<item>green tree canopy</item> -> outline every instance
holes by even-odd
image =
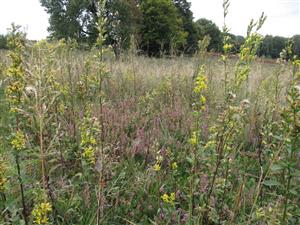
[[[191,54],[197,50],[199,40],[203,39],[204,36],[209,35],[211,39],[208,49],[210,51],[222,52],[222,47],[223,35],[217,25],[210,20],[203,18],[193,22],[193,14],[190,8],[192,4],[187,0],[106,0],[105,8],[106,26],[106,44],[112,46],[118,58],[122,50],[126,50],[130,45],[131,36],[134,36],[137,41],[139,48],[150,55],[158,55],[162,53],[167,53],[181,52]],[[96,26],[98,19],[98,0],[40,0],[41,4],[50,16],[49,21],[50,25],[48,29],[51,38],[58,39],[73,39],[80,43],[88,43],[91,45],[95,43],[98,33]],[[259,49],[258,55],[275,58],[279,57],[280,52],[285,46],[288,40],[287,38],[276,36],[266,35],[264,40]],[[234,46],[231,53],[238,53],[241,45],[244,43],[244,37],[230,34],[231,42]],[[295,52],[300,58],[300,35],[296,35],[292,37]],[[0,35],[0,48],[6,48],[6,36]]]
[[[213,50],[214,51],[220,51],[222,46],[222,37],[221,32],[217,25],[211,21],[204,18],[202,18],[196,21],[196,28],[199,40],[204,39],[202,38],[206,35],[209,35],[211,39],[208,49],[209,51]]]
[[[280,55],[280,53],[284,48],[286,44],[288,39],[283,37],[277,36],[274,37],[270,35],[266,35],[262,43],[258,52],[259,57],[260,56],[264,56],[274,58],[278,58]]]
[[[197,50],[198,42],[198,38],[195,24],[193,20],[193,13],[190,8],[191,7],[191,3],[186,0],[173,0],[173,2],[182,18],[183,26],[184,31],[187,33],[187,39],[186,43],[184,47],[184,52],[188,53],[192,53],[196,51]]]
[[[299,55],[297,56],[300,57],[300,35],[294,35],[292,38],[292,39],[294,43],[294,48],[295,54]]]
[[[70,38],[76,40],[80,42],[88,42],[92,43],[96,41],[97,33],[96,27],[95,25],[97,21],[97,0],[40,0],[41,4],[46,10],[46,11],[50,16],[49,22],[50,26],[48,29],[51,37],[59,39],[65,38],[66,39]]]
[[[7,49],[8,48],[7,43],[7,36],[5,35],[1,35],[0,33],[0,49]]]
[[[173,49],[175,49],[180,46],[183,46],[186,42],[187,33],[183,30],[183,23],[178,11],[172,1],[173,0],[142,0],[140,6],[143,17],[143,21],[141,26],[140,33],[142,41],[141,45],[142,49],[150,55],[157,55],[161,52],[169,52]]]
[[[230,43],[233,44],[233,47],[231,51],[233,53],[239,53],[240,51],[241,46],[244,44],[245,40],[246,39],[242,36],[238,35],[237,36],[231,33],[228,33],[228,36],[231,38]],[[222,43],[221,44],[222,46]]]
[[[136,1],[137,0],[107,0],[106,3],[107,30],[108,32],[107,43],[113,46],[116,55],[120,54],[121,49],[127,49],[130,45],[130,39],[133,34],[138,40],[137,34],[142,19],[140,10]]]

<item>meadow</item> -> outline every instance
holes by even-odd
[[[292,56],[290,45],[284,50],[280,59],[271,61],[255,57],[259,37],[255,32],[249,33],[239,55],[230,57],[230,46],[225,39],[223,56],[212,55],[206,52],[207,39],[199,43],[199,52],[192,57],[182,56],[151,58],[137,54],[134,48],[116,60],[110,50],[101,46],[90,51],[77,50],[73,43],[41,41],[35,44],[25,45],[20,32],[13,30],[10,41],[11,50],[0,52],[0,213],[0,224],[140,224],[191,224],[300,224],[300,180],[299,176],[300,112],[299,60]]]

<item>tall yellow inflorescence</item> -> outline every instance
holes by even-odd
[[[49,224],[49,220],[48,215],[52,210],[52,207],[50,203],[46,202],[36,205],[35,207],[32,211],[33,221],[35,224],[43,224],[41,225]]]
[[[6,171],[7,169],[5,164],[1,158],[0,159],[0,192],[3,192],[5,190],[5,186],[7,182],[7,180],[6,175],[5,177]]]

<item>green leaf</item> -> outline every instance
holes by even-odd
[[[284,168],[282,166],[278,164],[275,164],[271,166],[271,171],[273,172],[277,172],[282,170]]]
[[[266,182],[265,180],[263,184],[270,187],[273,186],[281,186],[281,185],[278,181],[274,180],[266,180]]]
[[[186,159],[192,166],[194,164],[194,160],[190,157],[186,157]]]
[[[293,189],[289,190],[290,193],[296,196],[298,196],[298,194],[297,190]]]

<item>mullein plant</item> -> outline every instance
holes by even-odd
[[[283,123],[283,127],[286,133],[290,134],[289,135],[285,142],[285,151],[282,155],[280,166],[282,165],[284,182],[283,181],[284,191],[284,199],[283,208],[282,223],[290,223],[296,222],[295,218],[291,218],[291,215],[298,215],[298,223],[300,218],[299,209],[299,196],[300,192],[298,184],[299,184],[299,174],[300,172],[298,162],[299,162],[300,146],[300,81],[300,75],[299,71],[300,65],[300,60],[296,59],[292,59],[293,69],[293,77],[292,82],[287,94],[287,105],[284,109],[282,113]],[[292,214],[289,212],[293,212]]]
[[[239,55],[239,59],[236,65],[235,70],[233,83],[233,87],[231,87],[231,91],[236,94],[241,94],[237,92],[239,92],[241,88],[246,86],[246,96],[244,97],[248,98],[249,96],[249,77],[251,69],[250,67],[256,56],[257,51],[264,37],[257,32],[261,29],[266,19],[266,17],[263,12],[262,14],[257,22],[255,22],[252,19],[247,29],[247,33],[244,44],[241,47]],[[245,96],[240,96],[243,97]]]
[[[7,191],[8,179],[8,167],[4,160],[4,157],[0,156],[0,201],[1,199],[0,208],[1,212],[5,212],[2,215],[4,221],[6,222],[10,217],[10,213],[5,213],[7,197],[5,192]],[[2,220],[1,218],[0,222]]]
[[[206,73],[206,68],[202,61],[207,50],[209,43],[209,37],[206,36],[202,41],[199,41],[200,57],[200,66],[198,70],[198,73],[195,79],[193,91],[193,97],[194,101],[193,105],[193,109],[195,121],[195,125],[192,132],[191,137],[189,140],[189,144],[191,145],[191,151],[189,161],[191,164],[191,168],[189,180],[190,185],[189,192],[189,223],[193,224],[195,214],[196,198],[196,191],[199,184],[199,169],[200,171],[199,163],[200,165],[199,159],[203,142],[201,141],[202,137],[201,126],[202,128],[202,120],[206,107],[206,96],[208,87],[207,85],[208,81]]]
[[[21,158],[24,153],[26,149],[26,135],[24,129],[24,120],[23,122],[24,117],[22,111],[24,107],[24,95],[26,84],[26,74],[23,61],[25,44],[25,35],[20,31],[20,27],[16,26],[13,23],[9,36],[8,43],[10,48],[9,57],[11,59],[11,63],[6,71],[7,79],[7,84],[5,89],[6,99],[9,105],[10,111],[11,123],[11,127],[12,133],[10,143],[13,153],[15,160],[20,191],[21,200],[22,204],[22,213],[24,221],[26,225],[28,224],[28,208],[26,204],[24,183],[22,174],[21,165]]]
[[[277,214],[281,215],[280,223],[295,223],[299,222],[299,207],[297,204],[299,193],[298,183],[299,181],[299,167],[297,163],[299,159],[300,135],[299,137],[300,129],[300,71],[299,73],[300,65],[300,61],[293,52],[293,44],[290,40],[285,49],[282,51],[281,58],[287,60],[291,68],[291,80],[287,90],[286,103],[285,107],[281,111],[281,117],[282,119],[279,125],[283,146],[278,159],[271,168],[271,172],[275,172],[276,176],[280,172],[280,176],[277,180],[270,179],[269,182],[274,181],[283,198],[282,208],[282,212]],[[291,215],[295,215],[294,219]]]
[[[230,82],[228,76],[228,56],[233,46],[231,45],[229,36],[225,35],[223,46],[224,53],[221,58],[224,65],[224,89],[226,97],[224,106],[215,123],[210,129],[210,136],[208,142],[200,142],[201,133],[201,129],[198,124],[196,130],[193,134],[190,142],[195,146],[194,152],[198,152],[194,158],[194,164],[197,165],[196,161],[201,157],[202,163],[207,169],[207,173],[211,175],[207,188],[207,192],[200,196],[197,219],[197,223],[221,223],[226,215],[221,216],[224,206],[232,208],[232,221],[236,217],[241,203],[241,195],[244,191],[245,181],[245,177],[243,169],[239,168],[242,159],[239,155],[242,148],[242,144],[238,144],[242,135],[244,127],[247,122],[247,113],[250,103],[248,99],[240,100],[242,99],[235,94],[239,93],[240,89],[248,79],[250,71],[250,66],[254,59],[257,49],[261,42],[262,38],[257,32],[261,27],[266,19],[263,14],[257,23],[251,22],[248,28],[247,37],[245,43],[242,47],[235,69],[234,80]],[[224,14],[224,25],[223,29],[225,34],[228,33],[225,21],[228,11],[229,1],[225,0],[223,4]],[[205,108],[206,98],[201,93],[198,101],[197,101],[200,106],[198,113]],[[201,79],[201,75],[196,81],[195,93],[199,93],[203,92],[205,88],[199,86]],[[240,174],[230,175],[231,167],[236,167]],[[190,205],[190,215],[194,215],[195,202]],[[230,200],[225,196],[229,194],[235,197]],[[233,181],[237,185],[237,189],[232,187]],[[255,27],[255,33],[251,32]],[[195,124],[199,123],[199,118]]]
[[[38,172],[33,174],[31,170],[28,172],[33,180],[34,189],[41,189],[43,192],[43,198],[35,199],[36,204],[34,208],[31,212],[33,224],[48,224],[49,221],[48,214],[40,215],[38,211],[39,205],[47,204],[47,208],[52,208],[46,212],[51,212],[54,207],[54,196],[50,186],[49,168],[47,166],[47,156],[53,148],[53,145],[56,141],[56,134],[59,127],[54,128],[55,111],[52,111],[59,93],[57,89],[58,84],[55,80],[52,69],[51,69],[54,58],[52,46],[45,42],[40,42],[35,45],[32,50],[36,52],[36,59],[37,63],[31,70],[27,70],[26,83],[23,90],[23,106],[22,110],[24,125],[23,125],[26,129],[27,133],[17,132],[11,143],[17,149],[26,148],[26,143],[30,148],[29,155],[30,153],[32,158],[38,156],[39,160]],[[40,182],[33,179],[35,178],[42,181]],[[53,210],[53,215],[55,216],[55,210]],[[35,150],[39,150],[36,153]]]
[[[105,28],[106,20],[104,16],[104,10],[106,2],[105,0],[99,0],[98,5],[98,24],[97,22],[98,37],[95,45],[94,54],[95,69],[96,73],[88,76],[88,74],[83,78],[82,83],[85,88],[84,93],[88,95],[92,92],[96,98],[96,105],[95,103],[95,99],[93,104],[86,104],[84,112],[84,119],[80,125],[81,137],[81,142],[80,146],[82,151],[82,158],[88,166],[96,172],[95,179],[95,192],[97,201],[96,220],[96,224],[101,224],[104,216],[105,200],[105,171],[106,161],[104,137],[104,126],[103,105],[105,101],[104,86],[109,74],[108,69],[104,60],[105,48],[104,44],[106,37],[106,32]],[[93,117],[92,114],[95,107],[97,108],[97,117]],[[89,65],[87,63],[86,68],[88,69]]]
[[[228,10],[230,5],[230,1],[228,0],[224,0],[223,3],[223,19],[224,21],[222,30],[223,32],[223,55],[221,56],[221,60],[223,64],[224,78],[224,91],[225,101],[227,96],[228,90],[228,84],[229,80],[228,75],[229,75],[228,68],[228,63],[229,55],[233,47],[233,46],[231,43],[231,39],[229,35],[229,29],[226,24],[226,18],[228,14]]]
[[[263,168],[264,170],[258,182],[247,224],[251,224],[258,221],[270,224],[299,224],[299,207],[297,203],[299,200],[299,168],[297,165],[300,144],[299,139],[299,120],[300,116],[299,101],[300,94],[299,81],[299,75],[300,61],[294,56],[292,44],[290,41],[281,54],[280,62],[284,64],[288,64],[291,69],[291,78],[289,86],[286,93],[286,101],[284,106],[278,106],[278,116],[277,120],[272,120],[271,124],[264,124],[261,131],[262,137],[262,146],[266,149],[263,155],[265,159]],[[263,197],[269,195],[269,199]]]

